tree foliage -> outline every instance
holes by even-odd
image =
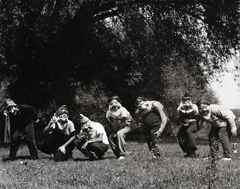
[[[107,96],[118,93],[129,110],[134,111],[133,102],[134,98],[138,96],[147,96],[161,101],[173,113],[184,92],[191,91],[195,99],[205,96],[213,92],[207,88],[208,79],[214,72],[223,68],[223,62],[232,55],[230,49],[239,49],[239,1],[233,0],[226,1],[212,0],[129,0],[125,1],[103,0],[60,0],[48,1],[44,0],[10,1],[2,0],[1,4],[0,53],[1,80],[10,83],[7,94],[18,102],[31,104],[39,108],[46,108],[51,104],[55,106],[62,104],[69,104],[72,108],[76,103],[76,98],[81,98],[86,92],[90,92],[93,98],[83,98],[85,103],[95,107],[99,94]],[[98,103],[102,111],[105,107],[106,98],[102,98]],[[93,108],[89,108],[90,114],[94,112]],[[81,100],[82,107],[88,109]]]

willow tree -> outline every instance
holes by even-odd
[[[125,1],[103,0],[62,0],[48,1],[44,0],[12,1],[2,0],[1,5],[1,46],[0,50],[1,56],[1,80],[7,79],[10,83],[8,94],[18,101],[29,103],[41,107],[56,98],[59,102],[71,102],[76,95],[76,90],[83,85],[89,87],[94,86],[98,89],[103,89],[108,93],[118,93],[129,106],[134,98],[139,95],[145,95],[162,100],[171,105],[180,98],[182,91],[195,89],[195,94],[199,94],[198,90],[204,90],[208,80],[214,71],[221,69],[224,61],[231,55],[230,50],[239,48],[239,1],[233,0],[226,1],[212,0],[129,0]],[[77,95],[81,97],[81,92]]]

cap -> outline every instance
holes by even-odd
[[[6,109],[11,106],[16,106],[17,105],[14,101],[10,99],[6,99],[5,104],[6,102]]]
[[[90,119],[82,114],[80,114],[81,122],[81,124],[83,124],[89,121]]]
[[[59,107],[55,113],[56,117],[58,117],[63,114],[67,114],[68,116],[69,113],[66,105],[62,105],[64,106]]]

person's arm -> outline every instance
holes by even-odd
[[[47,133],[52,132],[52,131],[55,127],[55,124],[57,120],[57,117],[55,116],[53,116],[47,126],[44,128],[43,133]]]
[[[103,140],[103,133],[99,133],[96,138],[91,139],[87,141],[88,145],[90,143],[98,142],[102,142]]]
[[[28,105],[20,105],[18,106],[22,108],[26,110],[24,111],[27,111],[29,115],[29,118],[25,121],[28,122],[31,120],[34,120],[36,122],[40,121],[39,120],[36,109],[32,106]]]
[[[159,103],[161,102],[154,101],[156,102],[152,102],[154,103],[152,104],[155,109],[156,109],[160,116],[161,120],[161,124],[159,130],[155,133],[158,133],[156,134],[160,136],[164,129],[166,125],[167,121],[167,117],[164,112],[163,110],[163,106]]]
[[[63,153],[65,154],[66,152],[66,148],[75,138],[75,130],[72,134],[71,132],[71,137],[66,143],[59,147],[59,150]]]
[[[59,148],[60,151],[65,154],[66,153],[66,149],[65,148],[75,139],[75,135],[76,133],[74,125],[72,121],[68,120],[68,121],[67,125],[68,123],[68,128],[70,135],[70,137],[68,141],[61,146]]]
[[[232,112],[231,110],[227,109],[218,109],[220,110],[215,112],[217,116],[221,117],[227,121],[229,126],[230,126],[231,132],[234,135],[238,134],[237,133],[237,128],[235,122],[235,116]]]

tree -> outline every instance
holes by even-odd
[[[139,95],[144,95],[161,100],[170,107],[180,98],[172,95],[173,88],[183,92],[192,88],[205,92],[207,81],[215,70],[220,70],[223,61],[231,55],[229,49],[237,49],[239,44],[239,2],[235,0],[228,1],[182,0],[131,0],[125,1],[103,0],[71,0],[47,1],[43,0],[9,1],[1,1],[1,46],[0,50],[1,58],[1,80],[8,78],[10,82],[8,94],[17,101],[26,102],[41,108],[45,106],[52,100],[57,104],[66,103],[72,104],[76,92],[84,86],[90,87],[95,85],[97,80],[98,85],[108,93],[105,95],[118,94],[132,110],[133,99]]]

